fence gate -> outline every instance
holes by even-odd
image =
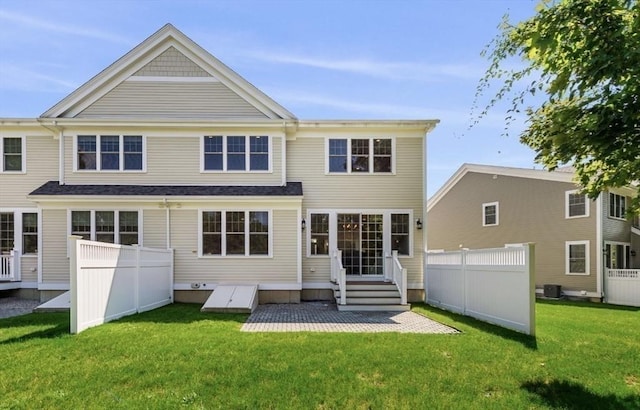
[[[640,307],[640,270],[632,269],[606,269],[605,280],[605,298],[607,303]]]

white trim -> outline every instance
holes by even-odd
[[[286,164],[287,160],[286,139],[286,135],[283,135],[279,137],[281,141],[281,184],[282,186],[286,186],[287,182],[287,168]],[[270,164],[271,164],[271,160],[270,159]],[[271,151],[270,154],[271,156]],[[270,166],[271,169],[271,165]]]
[[[499,202],[495,201],[497,202],[483,203],[482,206],[482,225],[483,227],[487,227],[498,226],[499,224]],[[487,224],[486,221],[486,208],[491,206],[495,206],[495,215],[496,219],[495,223],[491,224]]]
[[[259,290],[302,290],[301,284],[297,283],[269,283],[267,284],[259,284],[258,287]],[[176,282],[173,286],[174,290],[204,291],[209,291],[213,290],[219,286],[224,285],[221,283],[207,283],[205,287],[201,287],[198,289],[194,289],[191,287],[191,283]],[[241,284],[240,282],[233,284]],[[255,282],[250,283],[255,285]]]
[[[147,172],[147,154],[147,140],[146,135],[133,133],[115,133],[111,134],[107,133],[94,134],[88,133],[85,134],[79,133],[73,135],[73,173],[104,173],[108,174],[115,173],[134,173],[141,174]],[[106,170],[102,169],[101,158],[101,138],[106,136],[115,136],[119,137],[119,152],[118,150],[119,162],[118,169],[112,169]],[[142,169],[138,170],[124,168],[125,161],[124,154],[124,136],[141,137],[142,143]],[[96,157],[96,169],[78,169],[78,137],[83,136],[94,137],[96,142],[96,149],[95,153]]]
[[[91,208],[74,207],[72,208],[67,208],[67,237],[69,238],[72,234],[72,212],[90,212],[90,240],[96,241],[96,234],[97,236],[95,216],[96,211],[101,212],[114,212],[114,244],[120,244],[120,226],[119,224],[120,212],[138,212],[138,245],[143,246],[143,208],[137,208],[126,207],[120,208],[107,208],[103,207]],[[68,238],[67,242],[67,257],[70,257],[70,240]]]
[[[206,174],[213,173],[211,174],[221,173],[232,174],[236,173],[241,174],[268,174],[273,173],[273,136],[269,134],[259,135],[256,133],[233,134],[225,133],[216,134],[214,133],[200,136],[200,173]],[[245,137],[245,170],[228,170],[228,162],[227,137]],[[266,137],[268,140],[268,150],[267,154],[268,162],[268,168],[265,170],[250,170],[251,148],[251,137]],[[223,162],[222,169],[218,170],[209,170],[205,169],[205,139],[208,137],[222,137],[222,158]]]
[[[7,290],[20,289],[24,287],[23,282],[0,282],[0,290]]]
[[[297,242],[296,247],[296,253],[297,283],[302,287],[302,278],[303,274],[302,269],[302,230],[301,226],[302,212],[301,208],[298,208],[296,212],[297,224],[296,223],[297,229],[296,238]],[[272,247],[271,235],[269,245],[271,250]]]
[[[601,192],[596,201],[596,272],[596,284],[598,296],[599,297],[603,295],[603,282],[604,278],[603,271],[603,243],[603,212],[602,208],[603,202],[603,194]]]
[[[626,216],[627,214],[627,199],[626,195],[608,191],[607,192],[608,199],[607,204],[607,215],[609,219],[611,219],[619,221],[627,222]],[[613,195],[622,198],[624,201],[624,216],[620,216],[620,217],[612,215],[611,214],[611,196]]]
[[[124,80],[124,82],[166,82],[189,83],[218,83],[221,81],[216,78],[212,76],[208,77],[195,77],[173,76],[152,76],[132,75]]]
[[[578,241],[565,241],[565,274],[571,276],[590,276],[590,240],[580,240]],[[570,272],[570,245],[585,245],[585,273]]]
[[[37,289],[40,290],[66,290],[64,291],[70,290],[70,283],[56,283],[50,282],[52,283],[38,283],[38,285]]]
[[[273,259],[273,209],[267,209],[263,208],[257,209],[241,209],[219,208],[202,208],[198,210],[198,237],[197,241],[198,245],[197,258],[208,259]],[[264,255],[254,255],[250,254],[250,212],[267,212],[269,228],[268,233],[268,254]],[[215,255],[203,254],[203,229],[202,225],[204,212],[221,212],[221,254]],[[244,212],[245,216],[244,227],[244,245],[245,251],[244,255],[238,254],[234,254],[228,255],[226,247],[226,217],[227,212]]]
[[[395,137],[391,136],[374,136],[335,136],[325,137],[325,175],[373,175],[377,176],[390,175],[396,175],[396,169],[397,157]],[[374,172],[374,142],[376,139],[385,140],[391,140],[391,147],[392,151],[391,156],[391,172]],[[369,169],[365,172],[352,172],[352,139],[360,139],[369,141],[369,152],[368,156],[369,160]],[[346,162],[347,168],[346,172],[335,172],[330,171],[330,163],[329,159],[330,155],[329,142],[331,140],[347,140],[347,145]]]
[[[333,284],[330,282],[302,282],[302,289],[333,289]]]
[[[590,217],[590,201],[586,194],[581,194],[580,190],[577,189],[565,191],[565,219],[572,219]],[[581,195],[584,199],[585,209],[585,213],[580,215],[576,215],[570,216],[570,195]]]
[[[26,136],[0,135],[0,174],[9,174],[14,175],[27,173],[27,158]],[[4,139],[21,139],[21,171],[5,171],[4,168],[5,167],[4,160]]]

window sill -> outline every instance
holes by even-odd
[[[22,171],[0,171],[0,174],[17,175],[23,175],[27,173],[25,169],[25,171],[20,170]]]
[[[483,227],[495,227],[500,225],[498,224],[484,225],[483,223]]]
[[[203,174],[271,174],[274,172],[271,170],[255,170],[251,171],[233,170],[201,170],[200,173]]]
[[[394,172],[349,172],[325,172],[325,175],[330,176],[341,176],[339,175],[346,176],[360,175],[363,176],[394,176],[397,174]]]
[[[310,259],[329,259],[330,257],[330,255],[324,254],[320,254],[314,255],[308,254],[306,257]]]
[[[585,215],[580,215],[570,216],[566,216],[565,219],[574,219],[587,218],[590,216],[587,214]]]
[[[198,255],[198,259],[240,259],[244,260],[257,259],[273,259],[273,255]]]
[[[572,273],[566,272],[565,275],[570,276],[590,276],[590,273]]]
[[[99,173],[112,174],[123,174],[127,173],[134,174],[140,174],[147,173],[147,172],[146,168],[145,170],[74,170],[73,173],[80,173],[95,174]]]
[[[625,218],[621,218],[613,216],[607,215],[608,219],[616,220],[618,221],[627,222],[627,219]]]

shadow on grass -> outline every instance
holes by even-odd
[[[640,307],[624,306],[620,305],[616,305],[604,303],[598,303],[586,301],[558,300],[553,300],[537,299],[536,302],[538,304],[564,306],[598,309],[609,310],[625,311],[636,312],[640,311]]]
[[[580,410],[588,408],[599,409],[636,409],[640,408],[640,396],[636,395],[629,395],[624,397],[620,397],[613,395],[599,395],[590,391],[580,384],[563,380],[553,380],[548,382],[540,380],[534,380],[523,383],[520,387],[530,393],[536,395],[550,407],[572,410]]]
[[[476,330],[490,334],[517,342],[530,349],[537,350],[537,342],[536,338],[519,332],[481,321],[472,317],[462,315],[422,303],[417,303],[412,306],[424,309],[427,313],[425,316],[461,331],[457,324],[460,324],[474,328]],[[442,322],[435,318],[427,316],[429,312],[447,317],[451,322]]]
[[[15,329],[32,327],[36,326],[42,329],[33,332],[20,335],[4,340],[0,340],[0,345],[22,342],[35,339],[50,339],[64,336],[69,334],[70,327],[68,314],[58,313],[54,313],[42,314],[39,313],[35,314],[29,314],[0,320],[0,327],[7,329],[11,328]]]
[[[117,323],[138,323],[142,322],[161,323],[181,323],[185,324],[203,321],[215,321],[228,322],[245,323],[249,315],[247,314],[225,313],[208,313],[200,312],[201,304],[174,303],[151,311],[124,317],[114,322]]]

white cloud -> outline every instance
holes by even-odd
[[[267,63],[278,64],[298,65],[329,70],[346,72],[380,78],[400,80],[439,81],[452,78],[477,81],[485,71],[482,66],[464,63],[456,64],[434,64],[418,62],[395,62],[379,61],[368,59],[345,59],[312,57],[300,55],[260,51],[251,51],[241,54],[245,57]]]
[[[62,22],[52,22],[17,13],[0,10],[0,20],[3,20],[21,25],[31,29],[57,33],[103,40],[115,43],[131,45],[133,42],[126,38],[118,35],[99,30],[70,25]]]

